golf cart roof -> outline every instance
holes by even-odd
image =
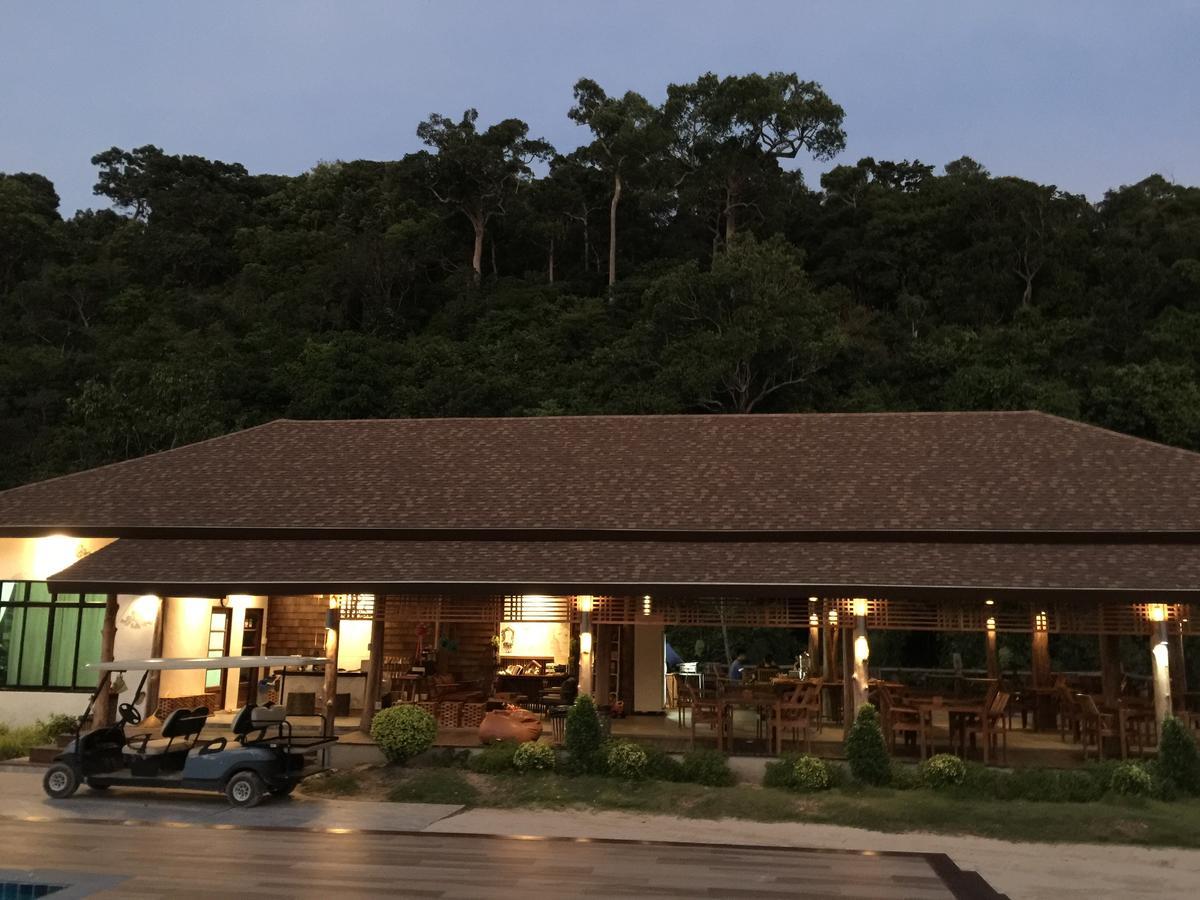
[[[219,657],[126,659],[89,664],[90,668],[103,672],[178,670],[208,670],[213,669],[324,666],[329,660],[324,657],[296,656],[223,656]]]

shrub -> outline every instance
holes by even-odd
[[[893,763],[890,781],[892,787],[898,790],[914,790],[924,786],[920,767],[914,765]]]
[[[725,756],[718,751],[711,749],[694,749],[684,754],[682,760],[682,781],[715,787],[730,786],[736,783],[736,778]]]
[[[437,723],[433,716],[423,710],[411,705],[400,705],[381,710],[374,718],[371,727],[371,736],[389,762],[401,764],[432,747],[437,735]]]
[[[605,765],[607,773],[614,777],[630,780],[639,780],[645,776],[648,761],[646,752],[639,745],[623,742],[614,742],[608,746],[605,756]]]
[[[1193,795],[1200,795],[1200,753],[1195,738],[1181,721],[1174,717],[1168,717],[1163,722],[1160,740],[1158,761],[1162,779],[1171,781],[1183,792]]]
[[[432,753],[426,758],[428,766],[432,768],[466,768],[471,756],[469,749],[463,748],[458,749],[446,747]]]
[[[551,771],[556,765],[556,753],[553,745],[539,742],[527,742],[518,745],[512,756],[512,763],[517,770],[522,772],[537,771]]]
[[[77,717],[64,714],[54,714],[45,719],[38,719],[36,725],[46,737],[46,743],[53,743],[60,735],[75,732],[78,721]]]
[[[864,704],[859,710],[845,740],[845,747],[851,773],[855,779],[866,784],[881,786],[888,784],[891,776],[891,766],[880,724],[878,713],[872,704]]]
[[[967,768],[963,760],[956,756],[942,753],[934,755],[925,764],[922,771],[922,775],[924,782],[936,790],[941,790],[962,785],[967,776]]]
[[[521,745],[513,741],[503,741],[485,746],[480,752],[473,754],[468,763],[468,767],[471,771],[483,774],[497,774],[515,769],[515,756]]]
[[[659,747],[653,745],[642,748],[646,751],[647,760],[645,776],[650,779],[668,782],[678,782],[683,781],[683,766],[679,759]]]
[[[794,790],[795,768],[800,756],[794,753],[788,753],[768,762],[765,767],[763,781],[763,787]]]
[[[602,742],[601,726],[594,702],[590,695],[581,694],[569,710],[566,718],[564,743],[571,759],[572,769],[583,772],[596,770],[602,762],[598,757]]]
[[[830,789],[832,782],[829,766],[822,760],[812,755],[803,755],[796,760],[793,767],[793,785],[798,791],[809,792],[821,791]]]
[[[1115,768],[1112,774],[1111,787],[1114,792],[1126,796],[1145,796],[1151,793],[1153,784],[1150,774],[1142,767],[1133,763],[1125,763]]]

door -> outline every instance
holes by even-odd
[[[263,609],[246,608],[242,636],[241,655],[261,655]],[[239,669],[239,678],[237,703],[240,708],[250,701],[257,700],[256,690],[259,677],[259,669]]]

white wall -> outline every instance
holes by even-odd
[[[70,538],[58,535],[39,538],[0,538],[0,581],[44,581],[51,575],[73,564],[83,557],[111,543],[113,539],[101,538]]]
[[[568,660],[570,648],[570,627],[568,623],[550,622],[501,622],[499,633],[503,634],[505,628],[513,628],[513,643],[512,650],[501,646],[500,655],[507,657],[552,657],[555,663],[565,664]]]
[[[243,647],[242,642],[245,620],[245,609],[250,608],[264,609],[262,620],[262,637],[265,642],[267,619],[267,600],[266,596],[232,595],[226,602],[231,611],[228,655],[259,655],[261,647]],[[226,709],[238,709],[238,683],[241,670],[229,670],[226,682],[224,705]]]
[[[664,630],[662,625],[636,625],[634,633],[634,712],[662,712],[665,702]]]
[[[214,601],[208,598],[184,597],[172,597],[165,600],[165,614],[163,634],[163,657],[168,658],[190,658],[207,656],[211,614]],[[205,670],[177,670],[162,672],[160,684],[160,697],[166,698],[198,695],[205,693]]]

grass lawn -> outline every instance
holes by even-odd
[[[1170,803],[1143,799],[1114,799],[1088,803],[979,800],[945,796],[927,789],[905,790],[847,787],[816,794],[802,794],[748,785],[720,788],[656,781],[629,783],[598,776],[566,776],[548,773],[487,775],[449,768],[406,768],[379,767],[314,779],[303,787],[307,794],[405,802],[451,803],[475,807],[589,808],[712,819],[728,817],[770,822],[802,822],[850,826],[882,831],[923,831],[952,834],[966,834],[1021,841],[1120,843],[1200,848],[1200,800],[1182,800]]]

